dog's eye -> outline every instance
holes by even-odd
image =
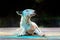
[[[26,11],[27,12],[29,12],[28,8]]]

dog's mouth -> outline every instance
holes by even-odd
[[[35,16],[37,14],[35,13],[34,13],[29,16]]]
[[[26,16],[30,18],[36,15],[36,13],[32,13],[34,14],[30,14],[29,16]]]

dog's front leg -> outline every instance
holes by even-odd
[[[37,26],[34,31],[37,35],[41,35],[42,32],[41,31]]]
[[[37,25],[36,23],[32,22],[31,21],[33,28],[34,26],[34,33],[35,33],[40,36],[45,36],[45,35]]]
[[[24,28],[21,27],[17,29],[17,35],[19,36],[27,34],[26,33]]]
[[[35,29],[34,33],[35,33],[39,36],[45,36],[45,35],[38,27],[36,28]]]

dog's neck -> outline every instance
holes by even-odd
[[[21,21],[25,23],[30,23],[31,22],[30,18],[31,19],[30,17],[21,16]]]

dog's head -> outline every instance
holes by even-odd
[[[23,16],[27,17],[31,17],[36,15],[35,10],[31,9],[26,9],[21,12],[17,11],[16,12],[17,14]],[[21,13],[23,14],[20,14]]]
[[[35,10],[31,9],[25,9],[22,13],[23,16],[27,16],[31,17],[36,15]]]

